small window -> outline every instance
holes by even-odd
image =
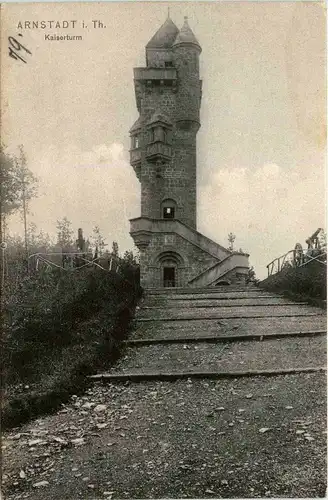
[[[173,219],[175,214],[175,210],[174,207],[164,207],[163,212],[163,218],[168,219]]]
[[[139,148],[140,144],[139,137],[140,136],[136,135],[134,137],[133,135],[132,142],[132,147],[135,149]]]
[[[173,67],[173,62],[171,61],[165,61],[165,66],[166,68],[171,67]]]
[[[154,142],[155,140],[155,130],[152,128],[150,131],[150,142]]]

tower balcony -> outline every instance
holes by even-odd
[[[130,149],[130,163],[134,170],[138,179],[139,179],[140,182],[141,162],[141,150],[140,148]]]
[[[135,148],[137,149],[131,149],[130,152],[130,163],[133,167],[137,164],[141,162],[141,149],[139,148]]]
[[[155,143],[148,144],[146,148],[146,159],[151,162],[155,162],[159,160],[166,161],[171,159],[172,157],[172,147],[169,145],[165,144],[161,142],[153,142]]]
[[[177,72],[176,68],[134,68],[134,79],[138,81],[149,81],[162,80],[171,81],[177,79]]]

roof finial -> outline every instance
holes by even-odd
[[[184,21],[187,22],[188,20],[188,16],[184,16]]]
[[[167,17],[169,20],[170,16],[170,8],[168,5],[168,13]]]

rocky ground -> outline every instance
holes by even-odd
[[[75,397],[57,414],[45,417],[7,433],[3,439],[3,480],[7,499],[31,498],[36,500],[47,499],[142,498],[299,497],[325,496],[325,377],[322,373],[263,378],[211,381],[207,380],[107,385],[96,384],[83,397]]]

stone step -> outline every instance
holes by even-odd
[[[265,377],[274,377],[290,375],[294,376],[298,374],[326,373],[326,366],[321,367],[309,367],[290,369],[264,370],[235,371],[231,372],[211,371],[202,372],[204,371],[181,371],[169,372],[165,371],[159,372],[136,372],[116,373],[104,372],[87,377],[93,381],[107,381],[111,383],[120,382],[132,382],[155,381],[173,381],[183,379],[187,379],[190,383],[192,379],[233,379],[234,384],[240,378],[249,378],[253,377],[257,380],[263,381]]]
[[[290,316],[292,317],[244,318],[236,318],[216,320],[207,319],[203,320],[178,320],[174,322],[153,321],[149,322],[139,322],[129,338],[133,339],[139,339],[144,337],[157,339],[164,338],[193,337],[200,337],[210,335],[237,335],[244,334],[249,335],[293,331],[305,332],[313,330],[326,330],[327,324],[326,316],[322,314],[321,315],[300,317]]]
[[[219,287],[187,288],[169,288],[147,289],[145,291],[146,296],[152,296],[161,295],[165,296],[170,295],[174,296],[175,295],[201,294],[208,293],[206,294],[217,293],[225,293],[229,292],[244,293],[250,291],[262,291],[256,287],[248,286],[223,286]]]
[[[256,318],[281,316],[279,317],[302,316],[314,316],[323,314],[322,309],[306,306],[308,305],[297,305],[293,304],[287,306],[283,305],[271,306],[251,306],[246,308],[242,306],[237,306],[233,308],[227,307],[212,307],[209,309],[204,309],[197,307],[186,309],[161,309],[156,311],[141,309],[136,318],[137,322],[148,321],[175,321],[181,319],[187,320],[218,319],[239,317],[241,318],[252,317]]]
[[[148,297],[141,302],[142,305],[148,305],[169,304],[167,305],[178,303],[182,305],[188,303],[198,303],[200,304],[210,302],[217,303],[219,304],[226,301],[237,303],[239,301],[242,303],[249,301],[267,300],[286,301],[285,298],[267,294],[247,294],[243,295],[230,293],[230,294],[215,295],[201,294],[193,296],[188,296],[164,297],[160,296],[158,297]]]
[[[110,373],[139,373],[186,372],[191,373],[195,371],[204,373],[211,372],[230,373],[228,372],[263,370],[301,369],[310,367],[315,368],[325,366],[326,362],[326,341],[325,336],[270,339],[263,341],[242,341],[231,343],[211,343],[199,342],[195,344],[188,344],[184,345],[176,344],[142,346],[137,348],[135,346],[126,348],[125,354],[112,369]]]
[[[156,310],[200,308],[198,309],[209,308],[211,309],[219,307],[225,307],[234,308],[238,306],[247,307],[278,306],[285,305],[283,306],[304,305],[304,302],[289,302],[283,299],[275,298],[269,299],[260,300],[258,299],[223,300],[219,302],[214,300],[209,300],[202,303],[192,300],[181,302],[183,301],[170,301],[159,303],[156,305],[142,305],[142,311]]]
[[[122,342],[125,345],[138,347],[144,345],[161,344],[184,343],[188,344],[188,343],[211,342],[211,343],[234,342],[245,340],[249,341],[254,340],[265,340],[275,338],[298,337],[308,337],[322,335],[326,335],[326,330],[312,330],[303,332],[295,331],[279,332],[259,334],[259,333],[238,334],[232,335],[219,335],[189,336],[185,336],[171,337],[169,336],[161,338],[151,338],[144,337],[140,339],[130,339]]]

